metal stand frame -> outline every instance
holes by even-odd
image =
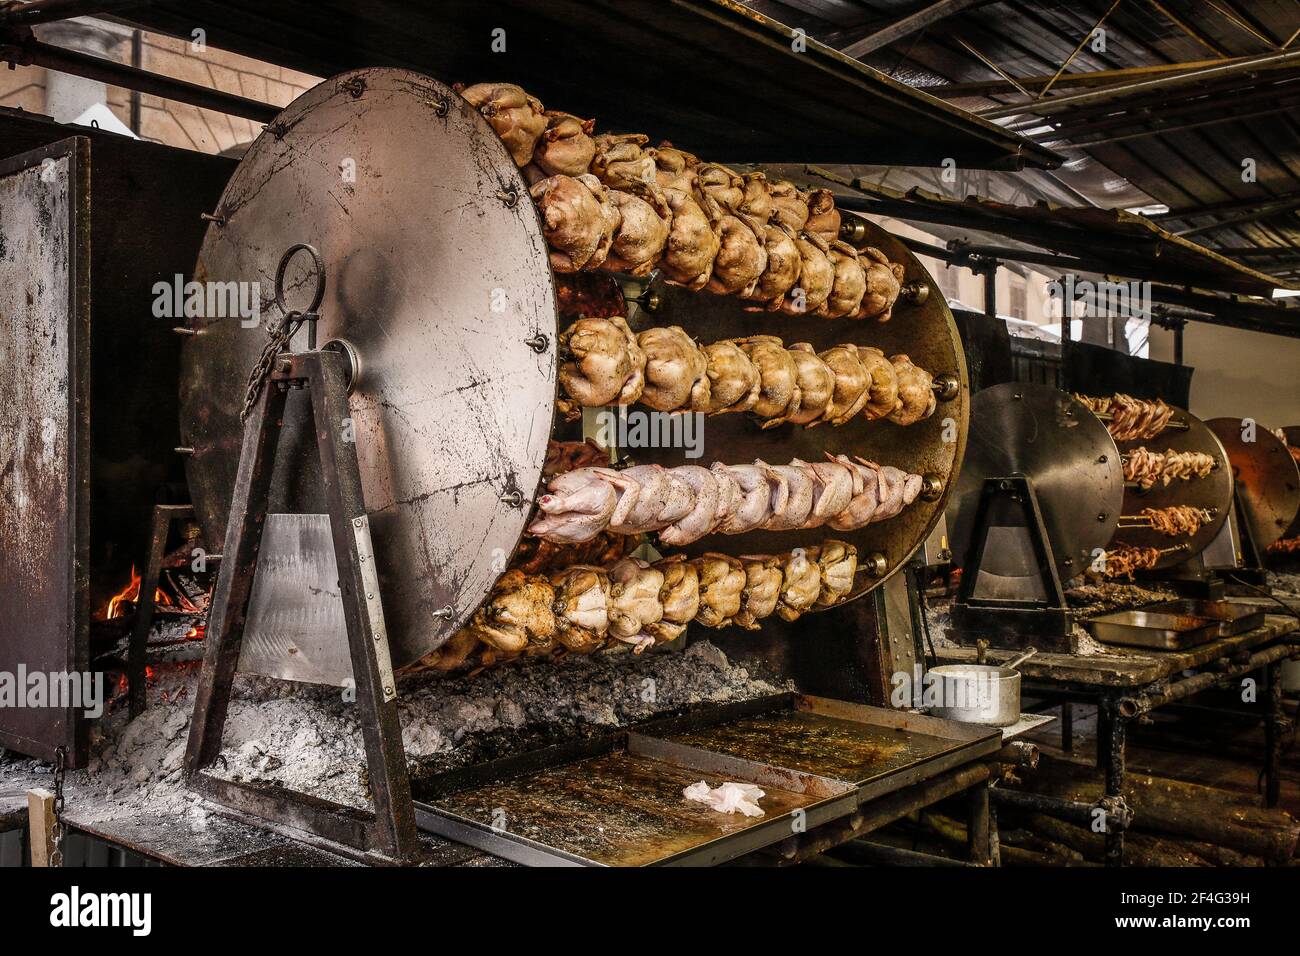
[[[419,844],[398,714],[396,692],[355,445],[344,437],[343,426],[349,415],[343,355],[328,350],[277,356],[266,384],[246,424],[221,566],[213,602],[205,654],[186,754],[186,766],[192,787],[217,803],[397,862],[414,862]],[[224,780],[205,772],[220,756],[223,732],[251,594],[288,390],[302,388],[309,390],[331,524],[374,810],[367,812],[282,788],[267,788]]]
[[[149,553],[141,580],[136,603],[135,621],[128,645],[129,718],[133,719],[141,714],[147,706],[146,663],[147,642],[156,607],[155,597],[165,556],[167,539],[174,522],[191,518],[194,512],[193,505],[174,505],[156,504],[153,513]],[[210,555],[208,560],[217,560],[220,556]]]
[[[952,609],[954,629],[959,637],[991,637],[999,646],[1021,648],[1040,643],[1051,649],[1068,650],[1072,619],[1065,598],[1054,556],[1031,480],[1022,475],[986,479],[976,511],[967,553],[964,557],[961,579]],[[1042,591],[1047,598],[981,598],[977,590],[994,509],[1000,506],[1020,512],[1033,550]]]

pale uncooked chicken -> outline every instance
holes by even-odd
[[[609,637],[633,644],[638,654],[655,640],[647,631],[648,627],[659,622],[663,615],[663,608],[659,600],[659,594],[664,582],[664,573],[645,562],[634,558],[625,558],[610,569]]]
[[[809,213],[804,230],[819,235],[826,243],[831,243],[839,239],[841,216],[835,205],[833,193],[828,189],[814,189],[806,195]]]
[[[866,277],[855,247],[837,239],[830,243],[829,258],[833,268],[833,280],[831,293],[815,314],[828,318],[838,318],[854,315],[860,307],[866,288]]]
[[[879,348],[863,347],[858,349],[858,357],[871,377],[868,401],[864,410],[865,415],[872,420],[886,417],[894,411],[898,404],[898,381],[894,366]]]
[[[618,224],[618,211],[609,200],[607,190],[591,175],[577,177],[553,176],[536,183],[529,191],[541,215],[544,235],[549,247],[549,256],[552,266],[557,272],[568,273],[597,268],[605,261]]]
[[[715,628],[726,626],[740,611],[740,596],[746,582],[746,575],[741,561],[727,555],[710,552],[691,561],[698,571],[699,585],[699,608],[695,621],[705,626]]]
[[[744,499],[744,494],[736,479],[732,474],[727,465],[716,461],[710,468],[719,489],[719,498],[714,523],[715,530],[721,527],[722,523],[741,505]]]
[[[869,401],[872,382],[871,374],[862,362],[860,350],[850,343],[833,346],[820,353],[819,357],[832,371],[834,378],[832,399],[823,417],[836,426],[844,424],[862,411]]]
[[[622,316],[608,318],[580,317],[560,335],[559,350],[561,358],[558,375],[562,388],[577,405],[595,407],[611,404],[629,404],[639,399],[644,382],[645,356]]]
[[[771,505],[771,490],[765,471],[756,464],[752,465],[722,465],[734,481],[741,497],[717,529],[726,534],[739,534],[760,527],[770,513]]]
[[[794,360],[778,336],[762,335],[735,340],[758,370],[761,384],[759,398],[752,408],[753,414],[766,419],[779,419],[798,410],[800,399],[797,379],[798,373]]]
[[[732,214],[723,214],[717,229],[719,248],[715,256],[713,270],[706,288],[716,294],[738,294],[752,291],[767,265],[766,248],[749,224]]]
[[[558,475],[548,483],[548,493],[538,498],[538,507],[544,513],[529,525],[528,533],[556,542],[581,542],[593,539],[608,526],[618,500],[616,486],[600,475],[599,469],[583,468]]]
[[[756,556],[742,556],[741,560],[746,574],[746,583],[741,595],[741,608],[732,622],[749,630],[759,629],[759,621],[774,613],[784,578],[781,559],[773,556],[760,555]]]
[[[805,549],[795,549],[783,563],[783,580],[777,603],[776,612],[783,620],[794,621],[813,606],[821,590],[820,567]]]
[[[584,120],[562,111],[546,111],[547,126],[532,155],[533,161],[542,172],[549,176],[559,175],[578,176],[588,171],[595,153],[595,144],[590,134],[594,127],[594,120]]]
[[[618,190],[610,190],[609,198],[620,214],[620,224],[614,235],[609,254],[604,263],[604,268],[611,271],[624,272],[638,277],[649,274],[655,267],[667,243],[672,215],[661,192],[648,190],[644,193],[648,198]]]
[[[541,102],[516,85],[501,83],[480,83],[461,89],[461,96],[484,116],[505,145],[516,165],[522,168],[532,161],[536,144],[549,125]]]
[[[857,549],[851,544],[833,539],[826,539],[817,550],[817,561],[820,573],[821,587],[816,602],[818,606],[827,607],[840,603],[848,597],[852,590],[857,569]]]
[[[709,403],[705,411],[711,414],[742,412],[750,410],[758,400],[761,382],[758,370],[740,347],[730,340],[721,340],[702,347],[707,363],[707,376],[709,380]]]
[[[710,385],[707,355],[680,326],[664,327],[653,327],[640,333],[638,343],[646,356],[645,385],[641,397],[643,403],[654,409],[667,412],[679,410],[704,411],[709,407]]]
[[[786,295],[780,309],[787,314],[798,316],[816,314],[829,297],[834,284],[835,272],[827,253],[829,248],[817,237],[799,232],[794,239],[801,258],[799,281]]]
[[[808,520],[813,506],[814,494],[814,474],[801,464],[796,464],[772,466],[773,470],[780,475],[783,480],[786,490],[780,510],[775,509],[764,525],[764,529],[774,531],[790,530],[803,527]]]
[[[672,213],[669,237],[660,264],[668,280],[694,290],[702,289],[710,280],[714,261],[719,249],[720,241],[704,211],[688,192],[672,188],[664,188],[663,193]]]
[[[837,514],[827,522],[830,527],[841,531],[856,530],[870,523],[881,503],[881,480],[878,468],[870,463],[864,463],[862,459],[852,460],[842,455],[836,457],[836,461],[849,467],[855,474],[855,486],[853,496],[848,507]]]
[[[710,470],[701,466],[688,465],[675,467],[672,471],[673,476],[683,481],[690,487],[694,497],[693,507],[690,512],[659,532],[659,539],[662,544],[675,547],[689,544],[710,533],[715,523],[719,501],[720,491],[717,481]]]
[[[836,384],[836,377],[830,366],[818,356],[809,342],[791,344],[788,350],[796,366],[796,380],[800,393],[800,407],[787,416],[787,420],[797,425],[807,425],[824,418],[830,407]]]
[[[658,465],[639,465],[617,472],[624,480],[637,483],[639,489],[636,501],[630,511],[617,522],[611,519],[608,529],[620,534],[637,534],[661,529],[688,514],[694,503],[689,485],[674,476],[670,470]]]
[[[584,565],[575,565],[552,574],[550,580],[555,592],[556,640],[568,650],[578,653],[590,653],[603,645],[609,627],[610,583],[607,573],[602,569]]]
[[[807,463],[795,458],[791,463],[811,470],[815,478],[813,490],[813,504],[804,528],[818,527],[849,507],[855,488],[855,473],[851,467],[833,459],[827,461]]]
[[[932,386],[933,379],[929,372],[914,365],[906,354],[890,356],[890,361],[895,370],[898,386],[898,406],[886,418],[899,425],[909,425],[929,417],[936,410],[937,402]]]

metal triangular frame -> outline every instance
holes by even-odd
[[[349,417],[344,356],[328,350],[279,355],[246,424],[220,569],[207,633],[208,639],[185,756],[191,786],[217,804],[397,862],[415,861],[419,843],[397,708],[397,697],[355,445],[344,432]],[[289,389],[306,389],[311,405],[336,558],[355,683],[356,701],[367,756],[373,813],[282,788],[227,781],[208,772],[218,758],[252,590]]]

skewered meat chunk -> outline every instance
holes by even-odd
[[[575,565],[552,574],[550,580],[555,591],[556,639],[562,646],[573,652],[588,653],[603,646],[609,626],[610,594],[610,580],[605,571],[600,568],[583,565]]]
[[[643,403],[654,409],[667,412],[683,409],[702,411],[709,407],[710,385],[707,356],[680,326],[650,328],[639,334],[637,342],[646,355],[645,384],[641,397]]]
[[[787,230],[791,234],[796,235],[806,228],[810,212],[807,197],[792,183],[786,180],[778,180],[769,183],[768,191],[772,208],[771,215],[773,221]]]
[[[533,159],[535,147],[549,125],[542,104],[517,85],[498,83],[481,83],[467,87],[460,91],[463,98],[483,115],[504,144],[518,167],[524,167]]]
[[[649,199],[619,190],[611,190],[609,194],[610,201],[619,213],[619,225],[613,237],[609,254],[604,263],[604,268],[637,276],[645,276],[653,270],[667,243],[672,215],[661,192],[647,192]]]
[[[552,607],[555,600],[554,590],[544,578],[526,575],[517,570],[509,570],[500,578],[487,602],[473,615],[469,627],[480,640],[505,653],[516,654],[533,645],[539,648],[549,648],[556,630],[556,623]]]
[[[600,406],[614,403],[623,404],[634,402],[641,397],[646,359],[635,337],[621,316],[609,318],[579,318],[560,335],[560,353],[563,357],[559,370],[560,383],[567,394],[580,406]],[[564,403],[566,412],[576,417],[578,412]]]
[[[862,347],[857,350],[857,356],[871,378],[869,397],[864,410],[868,419],[875,420],[892,414],[898,406],[898,378],[894,365],[886,358],[881,350],[873,347]]]
[[[750,630],[759,630],[759,621],[774,613],[784,578],[781,559],[771,556],[743,556],[741,560],[746,574],[746,583],[741,595],[741,607],[733,623]]]
[[[726,626],[740,611],[741,593],[746,583],[746,574],[742,562],[730,556],[711,552],[691,561],[698,571],[700,603],[696,621],[704,626],[715,628]]]
[[[780,338],[774,336],[762,335],[735,340],[736,344],[743,350],[758,370],[760,377],[760,395],[752,410],[760,418],[784,420],[784,416],[798,411],[800,401],[798,382],[798,370],[793,358],[785,348]]]
[[[834,284],[835,270],[828,256],[829,247],[817,237],[801,233],[796,235],[795,242],[801,258],[799,281],[786,295],[780,309],[787,314],[799,316],[818,313],[830,295]]]
[[[914,365],[906,354],[891,356],[890,361],[895,370],[898,386],[898,406],[885,417],[897,424],[906,426],[929,417],[937,406],[937,400],[932,387],[932,376],[926,371]]]
[[[1109,397],[1091,397],[1075,393],[1073,397],[1099,416],[1110,416],[1106,426],[1112,437],[1117,441],[1149,440],[1158,436],[1168,426],[1174,410],[1161,400],[1141,400],[1122,393]]]
[[[595,143],[590,134],[594,127],[594,120],[584,120],[562,111],[545,111],[547,126],[532,155],[532,160],[546,176],[565,175],[575,177],[587,172],[595,155]]]
[[[655,641],[646,629],[661,620],[664,611],[658,597],[664,581],[663,573],[646,562],[633,558],[625,558],[610,569],[609,637],[633,644],[638,654]]]
[[[1122,545],[1105,551],[1103,565],[1103,574],[1108,577],[1124,577],[1131,580],[1135,570],[1153,570],[1160,559],[1160,550],[1150,547],[1137,547]]]
[[[553,268],[560,272],[575,272],[600,266],[605,260],[618,225],[618,211],[608,199],[608,192],[595,177],[585,174],[579,177],[559,176],[550,177],[535,184],[530,191],[542,217],[544,235],[550,248],[549,257]]]
[[[827,189],[817,189],[807,193],[807,202],[809,213],[807,221],[804,227],[808,232],[816,234],[829,244],[839,239],[841,216],[835,206],[833,193]]]
[[[549,573],[557,569],[579,564],[604,566],[613,563],[624,556],[636,539],[610,532],[606,530],[584,542],[563,542],[530,535],[523,539],[510,565],[528,574]]]
[[[793,424],[804,425],[823,420],[829,411],[836,386],[836,376],[828,364],[819,357],[810,343],[796,343],[788,349],[796,368],[796,381],[800,394],[800,407],[786,417]]]
[[[719,294],[732,294],[752,292],[767,265],[767,255],[765,246],[751,226],[734,215],[724,214],[720,220],[717,231],[719,246],[714,261],[711,277],[706,287],[709,291]]]
[[[1167,487],[1173,480],[1188,480],[1207,477],[1215,467],[1215,457],[1201,452],[1179,452],[1169,449],[1164,453],[1152,452],[1145,447],[1138,447],[1127,453],[1123,461],[1125,481],[1133,482],[1146,491],[1158,482]]]
[[[759,400],[761,381],[758,370],[743,350],[731,340],[722,340],[705,346],[702,350],[706,358],[709,384],[709,403],[705,411],[714,414],[749,411]]]
[[[815,604],[822,587],[820,567],[807,549],[795,549],[784,563],[782,584],[777,603],[776,612],[783,620],[794,621]]]
[[[656,562],[655,566],[663,575],[663,584],[658,597],[663,610],[661,620],[647,626],[647,631],[659,644],[674,640],[684,632],[688,623],[696,617],[700,604],[699,574],[696,566],[680,555],[666,558]]]
[[[831,241],[828,255],[833,268],[833,280],[831,293],[815,314],[829,318],[838,318],[853,315],[858,311],[866,288],[866,278],[855,247],[839,240]]]
[[[832,425],[841,425],[859,414],[866,406],[871,396],[870,391],[873,382],[871,374],[861,360],[862,350],[851,344],[842,344],[823,351],[818,356],[834,375],[832,398],[823,416],[824,420],[830,421]]]
[[[861,305],[854,317],[860,319],[875,318],[882,323],[890,319],[904,279],[904,267],[900,264],[891,262],[885,254],[875,247],[869,247],[861,254],[861,263],[865,273],[866,287]]]
[[[542,470],[542,476],[548,479],[560,474],[583,467],[605,465],[609,464],[609,456],[607,451],[601,448],[591,438],[581,442],[549,440]]]
[[[718,483],[710,470],[700,466],[688,465],[674,468],[672,474],[686,483],[694,494],[694,504],[690,512],[661,531],[658,538],[664,545],[677,546],[689,544],[710,533],[715,525],[720,493]]]
[[[857,550],[852,544],[832,539],[826,539],[819,548],[815,549],[821,581],[821,586],[816,602],[818,607],[828,607],[839,603],[846,599],[852,590],[857,568]]]
[[[670,231],[665,251],[659,264],[670,281],[694,290],[702,289],[710,280],[721,241],[703,210],[690,193],[672,188],[664,188],[663,193],[672,213]]]
[[[1171,537],[1197,534],[1201,527],[1213,520],[1209,510],[1190,506],[1171,506],[1164,508],[1145,508],[1140,512],[1141,516],[1149,520],[1153,529],[1158,533]]]
[[[594,137],[595,152],[589,170],[599,181],[612,188],[629,191],[635,191],[643,187],[655,184],[655,160],[643,147],[649,138],[642,134],[601,134]]]

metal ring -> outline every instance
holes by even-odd
[[[315,247],[307,243],[297,243],[289,248],[282,257],[278,266],[275,281],[275,301],[280,310],[286,314],[291,311],[285,303],[283,281],[288,264],[299,251],[307,251],[313,260],[316,279],[316,286],[312,301],[306,309],[293,311],[304,313],[317,313],[325,292],[325,272],[323,258]]]

